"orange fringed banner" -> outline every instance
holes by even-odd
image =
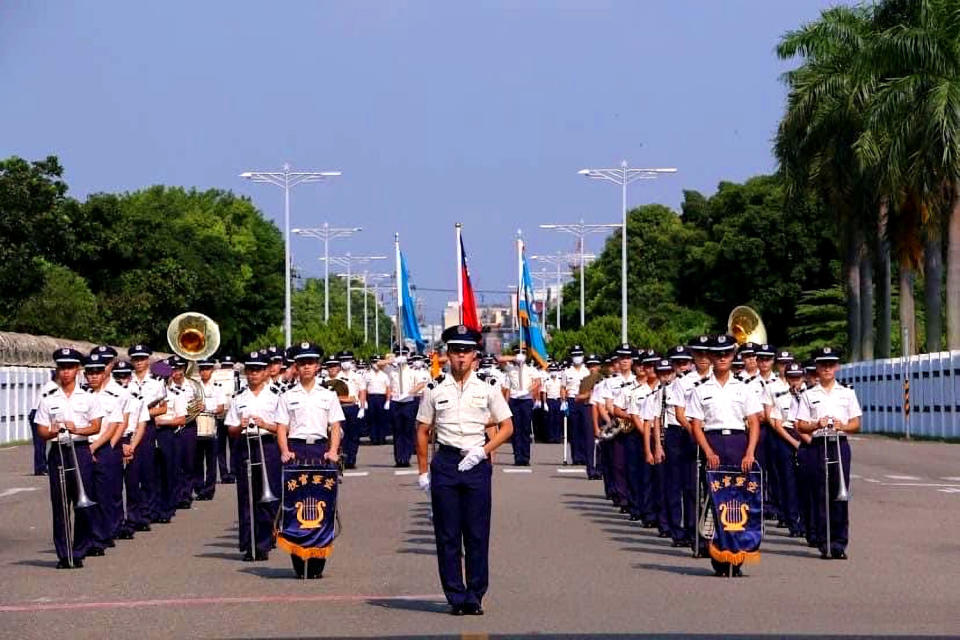
[[[762,478],[759,470],[744,474],[739,470],[708,470],[706,475],[715,521],[713,537],[709,544],[710,557],[719,562],[739,565],[745,562],[759,562],[763,529]]]
[[[329,557],[333,549],[333,541],[336,535],[336,508],[339,480],[337,469],[324,466],[285,466],[282,471],[283,491],[276,542],[278,547],[305,560]]]

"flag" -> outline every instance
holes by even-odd
[[[404,338],[413,340],[416,344],[418,353],[422,351],[426,344],[421,335],[416,316],[416,311],[410,291],[409,282],[409,275],[405,259],[401,251],[399,254],[400,273],[398,285],[400,290],[400,296],[401,302],[400,306],[402,329],[402,334]]]
[[[461,264],[460,267],[460,274],[462,289],[462,301],[460,299],[462,319],[462,324],[477,331],[481,331],[481,326],[478,317],[475,298],[472,286],[464,248],[461,236],[460,241]]]
[[[338,488],[338,471],[325,466],[306,465],[302,466],[286,466],[282,469],[283,491],[276,542],[277,547],[303,559],[328,558],[333,549],[333,541],[337,534],[336,517],[336,507]]]
[[[760,471],[752,471],[746,474],[736,471],[707,470],[706,477],[715,520],[714,533],[709,543],[709,554],[715,561],[738,565],[744,562],[758,561],[760,556],[759,548],[762,540],[763,530],[762,495],[763,489]]]
[[[534,290],[528,264],[524,253],[522,255],[522,290],[518,292],[518,317],[520,321],[521,335],[521,340],[525,347],[528,355],[542,368],[546,368],[547,353],[544,339],[539,322],[539,318],[533,305],[534,299]]]

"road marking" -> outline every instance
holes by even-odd
[[[860,479],[863,477],[857,474],[850,474],[851,479]]]
[[[889,483],[885,482],[881,484],[884,486],[909,487],[955,487],[960,489],[960,484],[929,483],[913,483],[903,482]]]
[[[364,477],[369,475],[369,471],[345,471],[343,475],[346,477]]]
[[[38,489],[35,487],[17,487],[9,489],[0,492],[0,498],[6,497],[14,495],[18,493],[35,491]]]
[[[960,493],[960,488],[942,488],[937,490],[940,492],[951,494],[956,494]]]
[[[894,480],[917,481],[921,479],[920,477],[908,475],[886,475],[883,477]]]
[[[504,468],[502,473],[526,474],[531,474],[533,469],[524,468]]]
[[[426,601],[445,602],[445,597],[441,594],[411,595],[402,596],[378,595],[357,595],[295,595],[220,597],[118,601],[93,602],[23,603],[0,605],[0,613],[45,611],[54,610],[113,609],[124,609],[144,607],[237,604],[251,604],[318,602],[354,602],[371,600],[378,601]]]
[[[939,479],[951,482],[960,482],[960,476],[951,476],[949,477],[942,477]]]
[[[394,473],[395,476],[401,476],[414,475],[418,474],[418,471],[413,469],[404,469],[402,470],[395,470]]]
[[[864,478],[865,483],[866,482],[873,483],[881,483],[881,481],[873,478]]]
[[[581,468],[582,469],[558,468],[557,467],[556,472],[563,474],[585,474],[586,470]]]

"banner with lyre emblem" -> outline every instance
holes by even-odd
[[[318,466],[289,466],[282,469],[283,493],[277,533],[277,547],[303,559],[328,557],[333,549],[332,543],[336,533],[336,503],[339,480],[337,469]]]
[[[711,497],[715,522],[713,537],[709,545],[710,556],[717,561],[737,565],[747,562],[754,562],[759,560],[763,528],[762,515],[762,485],[761,474],[759,470],[745,474],[738,470],[708,470],[706,474],[709,493]]]

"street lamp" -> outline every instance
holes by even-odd
[[[256,182],[269,183],[284,189],[284,234],[285,256],[285,293],[284,326],[285,342],[288,348],[291,344],[291,272],[290,245],[290,213],[289,209],[290,195],[290,189],[300,184],[311,182],[319,182],[331,177],[341,176],[343,172],[337,171],[309,172],[291,171],[290,163],[284,163],[282,172],[248,171],[241,173],[239,177]]]
[[[604,180],[621,186],[622,235],[621,260],[622,264],[621,283],[621,341],[627,343],[627,319],[628,311],[627,286],[627,185],[637,180],[644,179],[656,179],[659,175],[677,173],[677,168],[660,168],[632,169],[628,167],[628,163],[625,159],[618,168],[582,169],[577,174],[593,179]]]
[[[324,258],[329,257],[329,240],[336,238],[349,236],[361,231],[362,227],[342,228],[336,228],[330,227],[328,223],[324,222],[322,227],[314,228],[297,228],[290,230],[294,233],[306,237],[318,238],[324,242]],[[324,285],[324,290],[325,294],[324,303],[324,320],[325,324],[329,322],[329,262],[325,260]]]
[[[580,276],[580,327],[582,328],[585,323],[585,286],[584,282],[585,260],[585,242],[584,235],[591,233],[601,233],[608,229],[617,228],[621,226],[619,223],[607,223],[587,224],[581,219],[579,223],[567,224],[540,224],[540,228],[560,231],[574,234],[578,237]]]
[[[317,258],[328,265],[332,263],[337,265],[346,267],[347,293],[347,325],[348,329],[352,328],[351,284],[352,274],[352,268],[354,264],[365,264],[374,260],[381,260],[386,259],[386,256],[353,256],[349,252],[344,256],[326,256]]]
[[[548,263],[556,266],[557,298],[557,302],[556,325],[558,330],[560,329],[560,322],[562,299],[561,275],[568,276],[573,274],[570,272],[561,273],[561,266],[568,265],[574,260],[579,260],[581,267],[581,294],[583,285],[583,266],[586,260],[593,260],[596,256],[593,254],[585,254],[582,250],[578,253],[566,253],[558,252],[557,254],[543,255],[534,255],[530,258]],[[583,326],[582,305],[583,307],[583,297],[581,296],[581,327]]]

